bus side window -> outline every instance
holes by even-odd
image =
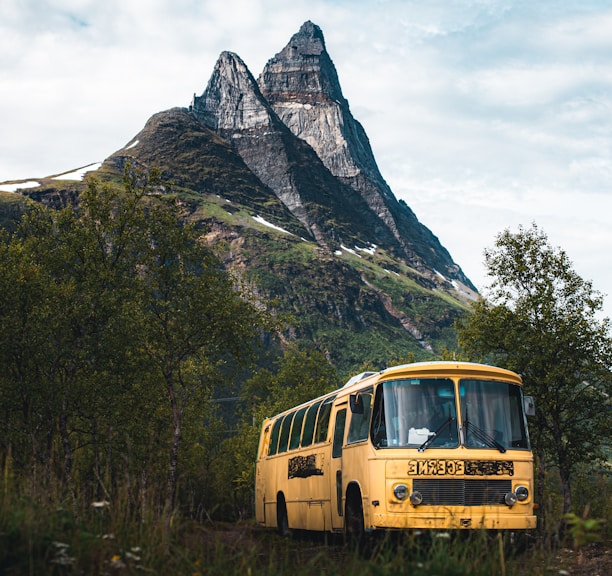
[[[310,446],[312,443],[314,435],[315,425],[317,415],[321,402],[312,405],[308,410],[305,421],[303,431],[301,446],[303,447]]]
[[[337,412],[334,430],[333,444],[332,449],[332,458],[338,458],[342,456],[342,446],[343,442],[346,418],[346,407]]]
[[[331,405],[335,397],[327,399],[322,405],[319,412],[316,429],[316,436],[315,441],[316,443],[323,442],[327,441],[327,435],[329,426],[329,422],[331,411]]]
[[[294,449],[299,447],[302,427],[302,425],[307,408],[308,407],[304,407],[297,412],[294,418],[290,436],[289,449]]]
[[[292,421],[295,414],[295,412],[288,414],[284,417],[279,441],[278,453],[282,453],[287,451],[290,430]]]
[[[347,441],[347,443],[351,443],[366,440],[368,436],[371,410],[371,402],[373,390],[374,389],[370,388],[361,392],[357,396],[358,403],[362,405],[363,409],[361,413],[357,412],[352,412]]]
[[[279,434],[282,422],[282,418],[278,418],[274,423],[272,430],[270,442],[269,447],[268,455],[274,455],[277,453],[277,449]]]

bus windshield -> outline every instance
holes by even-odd
[[[371,436],[375,448],[398,447],[416,448],[422,451],[432,448],[453,448],[459,445],[456,398],[453,381],[448,378],[426,378],[422,379],[407,379],[383,382],[377,389],[372,415]],[[519,386],[502,381],[462,379],[459,386],[462,424],[463,428],[463,444],[469,449],[496,449],[503,453],[508,449],[530,449],[525,423],[521,390]]]
[[[409,379],[384,382],[377,390],[372,418],[371,433],[373,443],[376,448],[388,447],[435,448],[450,448],[458,446],[457,415],[453,380],[446,378],[425,378],[423,379]]]
[[[460,381],[460,394],[461,398],[463,427],[465,432],[465,444],[467,448],[496,448],[502,451],[511,448],[529,449],[529,444],[525,424],[521,391],[519,386],[504,382],[465,379]]]

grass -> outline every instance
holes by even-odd
[[[113,505],[75,511],[64,504],[55,506],[21,498],[2,509],[0,561],[6,575],[19,574],[132,574],[139,573],[189,575],[284,575],[356,574],[378,576],[397,574],[454,574],[491,575],[499,563],[499,554],[489,554],[484,541],[474,539],[477,545],[471,546],[440,538],[429,538],[420,543],[409,539],[383,540],[373,545],[367,553],[361,553],[318,535],[309,535],[287,540],[249,524],[201,524],[172,517],[167,524],[162,518],[151,518],[147,521],[127,517]]]
[[[394,533],[371,539],[359,550],[343,544],[340,537],[323,534],[299,533],[288,539],[277,536],[274,531],[256,526],[252,520],[233,523],[194,521],[177,512],[168,515],[131,501],[127,487],[112,496],[110,501],[93,502],[62,495],[62,486],[37,484],[31,479],[14,480],[5,466],[0,488],[0,572],[5,575],[68,575],[151,574],[185,576],[239,575],[302,576],[337,575],[384,576],[417,574],[421,576],[494,576],[561,574],[560,570],[571,570],[571,574],[605,573],[610,564],[597,564],[595,571],[588,565],[588,553],[579,557],[564,549],[554,554],[539,545],[525,550],[510,542],[509,536],[493,535],[483,532],[428,532]],[[607,557],[604,550],[599,559]]]
[[[119,525],[112,507],[94,510],[85,516],[76,516],[66,508],[42,509],[22,500],[16,507],[22,513],[8,518],[3,513],[1,561],[5,575],[108,574],[170,574],[181,576],[235,575],[306,576],[358,574],[362,576],[384,576],[417,574],[421,576],[481,576],[549,573],[550,559],[539,554],[513,556],[510,549],[502,549],[496,539],[480,533],[463,534],[454,538],[447,533],[420,535],[395,535],[379,539],[363,551],[357,551],[330,537],[308,534],[286,539],[248,523],[236,524],[201,524],[173,517],[168,530],[164,529],[165,522],[160,518],[146,522],[126,519]]]

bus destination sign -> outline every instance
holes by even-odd
[[[457,476],[461,475],[472,476],[513,476],[514,472],[514,466],[512,461],[497,461],[467,460],[419,459],[419,460],[408,460],[408,475],[415,476]]]

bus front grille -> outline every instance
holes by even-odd
[[[413,490],[421,493],[423,497],[422,505],[452,505],[475,506],[504,504],[504,495],[512,490],[511,480],[482,480],[460,479],[414,479],[413,484]]]

